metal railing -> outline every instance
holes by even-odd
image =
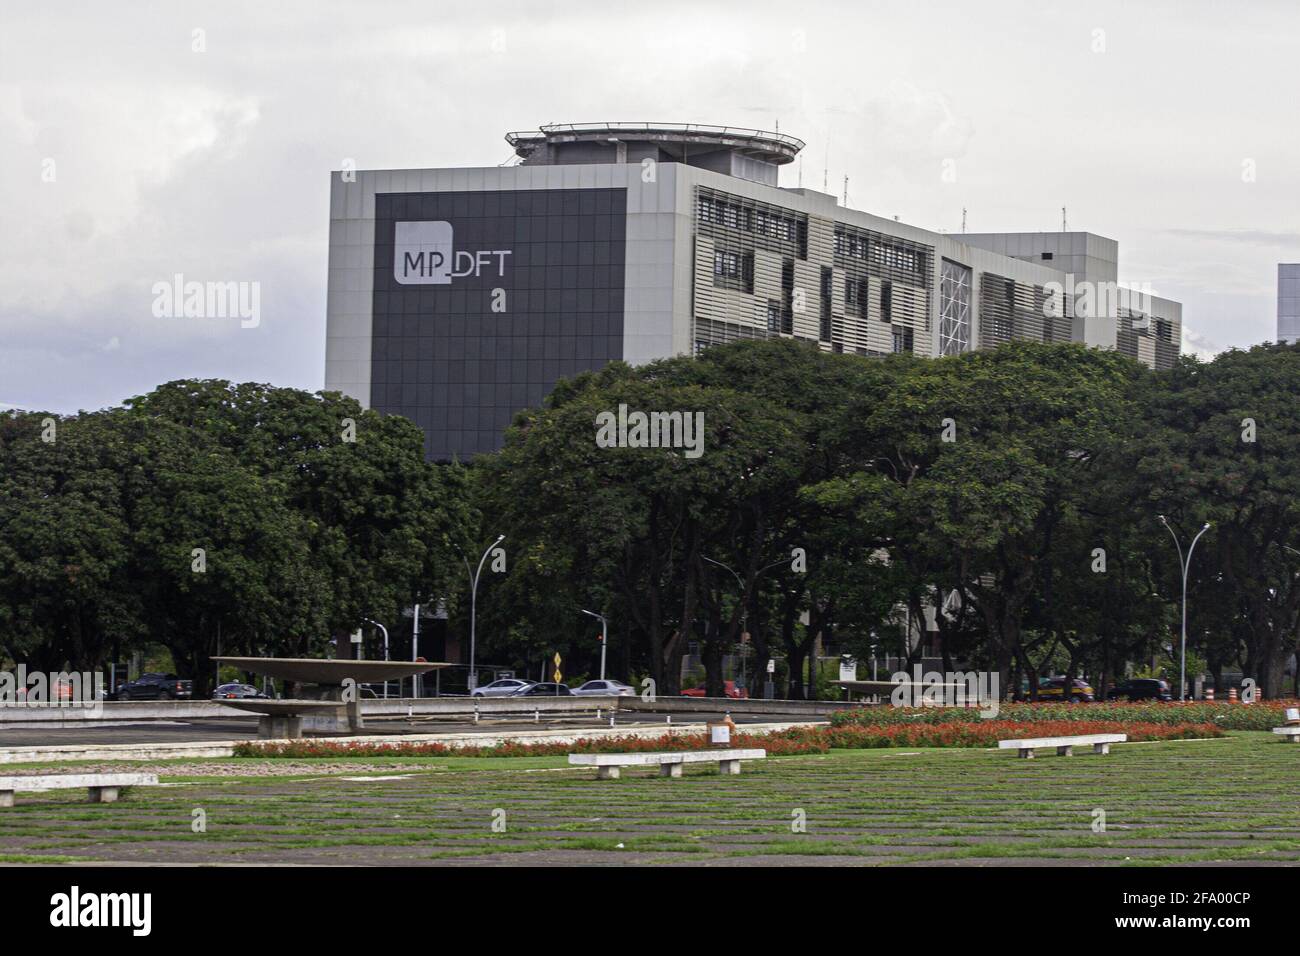
[[[687,134],[720,136],[779,144],[796,152],[803,149],[806,144],[803,140],[788,135],[755,129],[704,124],[616,122],[594,122],[570,124],[549,124],[541,126],[536,132],[524,131],[507,133],[506,140],[514,146],[520,138],[532,138],[541,134],[564,133],[616,133],[625,132]]]

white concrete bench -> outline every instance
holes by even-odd
[[[84,787],[88,789],[90,803],[108,803],[117,801],[121,788],[133,786],[151,786],[159,784],[155,774],[133,773],[119,774],[77,774],[0,776],[0,807],[13,807],[15,792],[40,792],[58,789],[74,789]]]
[[[741,760],[765,759],[766,751],[762,749],[729,749],[725,750],[671,752],[665,753],[597,754],[569,754],[568,759],[571,765],[597,767],[597,779],[618,779],[621,766],[658,766],[662,777],[681,777],[684,764],[715,762],[719,764],[719,772],[725,774],[739,774]]]
[[[1081,735],[1041,738],[1026,738],[999,741],[999,749],[1016,749],[1020,758],[1032,759],[1036,748],[1055,747],[1059,756],[1072,756],[1074,746],[1092,746],[1095,754],[1108,754],[1110,744],[1124,742],[1128,739],[1125,734],[1097,734],[1095,735]]]
[[[1300,742],[1300,726],[1286,726],[1282,727],[1276,727],[1272,729],[1272,733],[1283,736],[1290,742]]]

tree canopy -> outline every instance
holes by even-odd
[[[96,667],[128,647],[165,646],[182,673],[203,682],[216,652],[320,656],[330,640],[374,619],[394,624],[414,602],[441,604],[456,635],[468,633],[469,563],[500,533],[509,559],[480,581],[477,610],[478,660],[521,669],[560,652],[569,674],[593,673],[601,651],[587,609],[610,619],[610,676],[654,678],[660,693],[677,693],[688,647],[700,655],[709,694],[722,693],[724,656],[748,646],[756,663],[780,659],[781,693],[801,698],[817,691],[807,663],[818,647],[994,668],[1008,685],[1053,671],[1110,685],[1134,668],[1168,671],[1178,644],[1183,580],[1178,551],[1208,522],[1188,571],[1188,646],[1216,676],[1238,667],[1269,695],[1281,694],[1300,625],[1300,346],[1265,345],[1156,373],[1112,351],[1024,342],[938,359],[831,354],[797,340],[746,341],[635,368],[619,363],[560,382],[541,406],[518,412],[500,452],[463,464],[426,462],[421,431],[404,417],[380,415],[341,395],[212,380],[171,382],[111,409],[68,416],[22,410],[0,413],[0,657],[46,667]],[[639,414],[653,425],[601,437],[601,424]],[[697,455],[678,438],[697,420],[704,430]]]

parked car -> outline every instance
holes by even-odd
[[[488,697],[511,696],[537,683],[531,680],[512,678],[503,678],[475,688],[471,692],[471,697]]]
[[[134,680],[120,685],[109,698],[113,700],[147,700],[192,699],[192,681],[179,679],[175,674],[147,673]]]
[[[573,692],[566,684],[546,682],[547,683],[531,683],[510,696],[516,697],[568,696],[574,696]]]
[[[213,699],[263,699],[268,696],[254,686],[238,682],[232,682],[218,686],[213,692]]]
[[[1085,681],[1081,679],[1074,679],[1070,681],[1070,690],[1067,698],[1066,693],[1066,678],[1046,678],[1040,681],[1038,692],[1038,700],[1050,702],[1092,702],[1096,699],[1094,689]]]
[[[590,680],[580,686],[572,689],[573,696],[635,696],[635,689],[629,685],[616,680]]]
[[[726,697],[734,699],[748,699],[748,690],[738,690],[734,681],[724,681],[724,691]],[[705,684],[692,688],[684,689],[681,693],[682,696],[698,697],[703,697],[707,696],[707,690]]]
[[[1123,682],[1110,689],[1107,694],[1107,700],[1116,700],[1122,698],[1129,701],[1150,700],[1169,701],[1173,700],[1170,686],[1167,681],[1156,679],[1131,679]]]

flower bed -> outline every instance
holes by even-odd
[[[824,753],[834,749],[859,749],[901,747],[990,747],[1002,739],[1125,732],[1131,741],[1223,737],[1225,732],[1213,723],[1090,720],[996,720],[976,721],[964,720],[866,725],[840,723],[836,726],[795,728],[764,734],[737,733],[732,742],[738,748],[763,748],[772,756]],[[316,739],[271,743],[241,742],[234,746],[235,757],[285,758],[320,758],[394,756],[520,757],[525,756],[557,756],[572,753],[610,753],[653,752],[709,749],[705,735],[678,734],[655,737],[624,736],[580,739],[571,743],[504,743],[492,746],[464,746],[422,742],[340,742]]]
[[[1268,730],[1284,723],[1284,708],[1300,706],[1295,700],[1269,700],[1248,704],[1217,702],[1101,702],[1086,704],[1048,703],[1001,703],[994,722],[980,717],[978,710],[968,708],[868,706],[835,712],[830,718],[835,727],[853,726],[882,727],[901,725],[965,723],[1083,722],[1109,721],[1130,724],[1208,724],[1227,730]]]

